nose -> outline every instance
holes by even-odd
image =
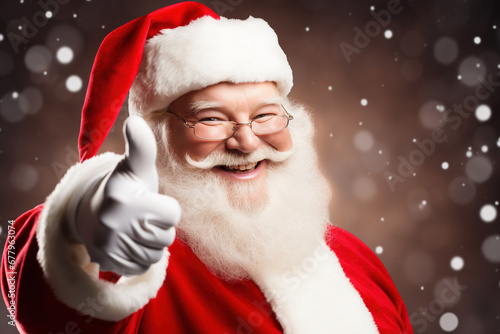
[[[250,127],[250,124],[242,124],[238,125],[236,131],[234,135],[226,140],[226,148],[233,150],[237,150],[243,153],[250,153],[256,150],[260,143],[260,139],[255,134]]]

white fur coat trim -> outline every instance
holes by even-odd
[[[99,269],[98,264],[90,262],[90,258],[84,246],[69,243],[64,234],[62,228],[65,210],[73,192],[98,175],[110,170],[121,160],[122,156],[110,153],[106,153],[74,166],[69,170],[46,201],[39,220],[36,235],[39,248],[37,258],[46,279],[52,288],[57,298],[67,305],[83,313],[104,320],[118,321],[142,308],[151,298],[155,297],[165,278],[169,255],[167,250],[159,262],[153,265],[144,274],[132,277],[121,277],[118,282],[114,284],[98,278]],[[103,306],[102,310],[98,311],[88,307],[87,302],[89,298],[94,299]]]
[[[218,20],[205,15],[185,26],[161,30],[159,34],[151,38],[146,42],[140,69],[129,94],[130,113],[143,115],[151,111],[165,109],[173,100],[189,92],[222,82],[231,82],[236,83],[274,81],[283,97],[289,93],[293,84],[292,72],[285,54],[279,45],[276,33],[264,20],[251,17],[245,20],[229,19],[222,17]]]
[[[260,273],[253,279],[260,287],[272,307],[286,334],[361,334],[379,333],[373,318],[358,292],[345,274],[336,256],[323,241],[311,256],[298,262],[293,268],[285,272],[275,272],[269,271]]]

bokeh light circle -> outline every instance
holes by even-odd
[[[439,324],[442,330],[447,332],[451,332],[455,330],[458,326],[459,322],[458,318],[454,313],[448,312],[443,314],[442,314],[439,320]]]
[[[493,171],[493,167],[491,162],[486,156],[478,155],[473,157],[468,160],[465,167],[466,175],[472,180],[477,183],[483,183],[491,177]]]
[[[41,73],[48,69],[52,61],[52,55],[46,47],[38,45],[35,45],[29,49],[26,53],[25,58],[25,64],[27,68],[33,72],[37,73]]]
[[[27,115],[21,111],[17,98],[13,96],[13,93],[6,93],[2,98],[2,103],[0,103],[0,114],[4,120],[11,123],[15,123],[20,121]]]
[[[475,111],[475,116],[479,122],[484,122],[488,121],[491,117],[492,113],[491,109],[488,105],[482,104],[477,107]]]
[[[369,200],[375,196],[377,192],[377,188],[376,183],[369,177],[365,176],[361,176],[356,178],[352,185],[352,192],[355,198],[364,201]]]
[[[74,55],[73,51],[70,47],[66,46],[61,46],[63,47],[59,48],[56,54],[56,57],[59,62],[63,64],[67,64],[71,62],[73,59]]]
[[[459,68],[459,73],[461,77],[461,82],[468,86],[474,86],[480,83],[478,77],[484,77],[486,73],[486,67],[483,61],[480,59],[472,56],[465,59],[460,63]]]
[[[354,139],[354,144],[357,149],[361,151],[367,151],[371,149],[373,147],[374,143],[374,138],[370,131],[364,130],[360,130],[355,134]]]
[[[462,270],[464,266],[464,262],[463,258],[459,256],[456,256],[452,258],[450,262],[450,265],[453,270],[458,271]]]
[[[434,56],[439,63],[444,64],[450,64],[455,61],[458,56],[459,49],[457,42],[453,38],[447,37],[442,37],[435,43],[433,51]]]
[[[500,235],[491,235],[484,240],[481,249],[484,256],[487,260],[493,263],[500,263]]]
[[[83,85],[82,81],[80,77],[76,75],[70,75],[72,76],[68,77],[65,84],[68,91],[73,92],[73,93],[76,92],[80,91]]]
[[[20,110],[26,114],[35,114],[40,110],[43,105],[44,99],[42,94],[38,88],[32,87],[28,87],[22,91],[19,97],[18,101]]]
[[[497,215],[497,211],[496,207],[490,204],[486,204],[481,207],[480,212],[479,214],[482,221],[487,223],[491,223],[492,222],[496,219]]]
[[[39,176],[37,170],[33,166],[26,164],[20,164],[22,165],[17,165],[12,169],[10,177],[10,181],[12,186],[16,189],[23,192],[27,192],[33,189],[37,183]]]

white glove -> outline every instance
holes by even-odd
[[[126,145],[125,156],[112,171],[96,179],[86,188],[85,192],[72,200],[67,207],[69,232],[73,238],[85,245],[92,261],[100,264],[100,269],[104,271],[112,271],[120,275],[137,275],[146,271],[150,266],[161,259],[164,247],[170,246],[175,238],[175,226],[180,221],[181,208],[175,199],[158,193],[158,176],[155,164],[157,150],[154,135],[145,121],[139,117],[131,117],[125,122],[124,133]]]

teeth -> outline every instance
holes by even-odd
[[[225,167],[230,170],[243,171],[252,170],[256,167],[257,163],[247,163],[249,164],[242,165],[230,166]]]

